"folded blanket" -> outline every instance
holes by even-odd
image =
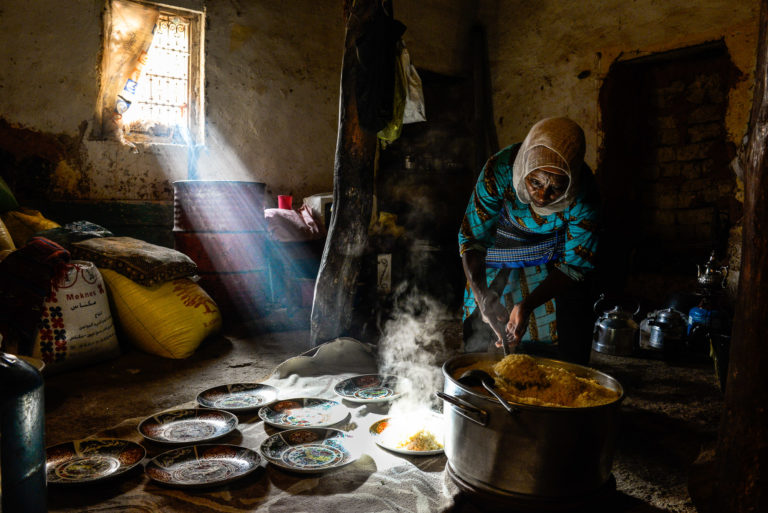
[[[197,264],[186,255],[176,250],[152,244],[141,240],[128,237],[101,237],[72,243],[72,258],[94,262],[100,268],[111,269],[144,286],[149,286],[197,274],[198,270]]]

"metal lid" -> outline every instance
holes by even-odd
[[[686,318],[684,314],[672,308],[666,308],[668,309],[659,310],[653,313],[658,323],[674,325],[675,324],[686,325],[687,323]]]
[[[605,312],[599,321],[605,328],[618,329],[627,328],[636,329],[638,324],[634,321],[632,313],[621,309],[618,305],[611,310]]]

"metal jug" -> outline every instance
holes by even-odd
[[[647,326],[648,336],[647,341],[643,342],[644,337],[641,337],[641,345],[644,349],[661,350],[676,350],[682,347],[687,328],[687,322],[685,314],[672,308],[658,310],[648,315],[647,319],[641,323],[641,331],[644,329],[643,323]]]
[[[640,308],[639,302],[634,312],[623,310],[620,305],[615,305],[613,309],[603,312],[594,324],[592,349],[602,353],[620,356],[630,356],[635,352],[637,336],[639,328],[633,317],[639,312]],[[598,314],[600,304],[606,299],[602,293],[594,305],[594,311]]]

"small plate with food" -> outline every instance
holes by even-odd
[[[442,415],[433,412],[384,418],[370,425],[369,432],[378,446],[397,453],[415,456],[437,455],[444,451],[444,444],[443,439],[444,435]]]
[[[410,385],[406,378],[402,378],[392,375],[368,374],[364,375],[353,376],[337,383],[334,388],[334,392],[342,398],[349,401],[357,403],[377,403],[391,401],[399,397],[405,389]]]

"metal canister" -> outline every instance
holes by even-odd
[[[26,362],[12,355],[0,351],[0,466],[2,477],[2,511],[31,513],[46,512],[46,465],[44,441],[44,408],[43,379],[41,373]]]

